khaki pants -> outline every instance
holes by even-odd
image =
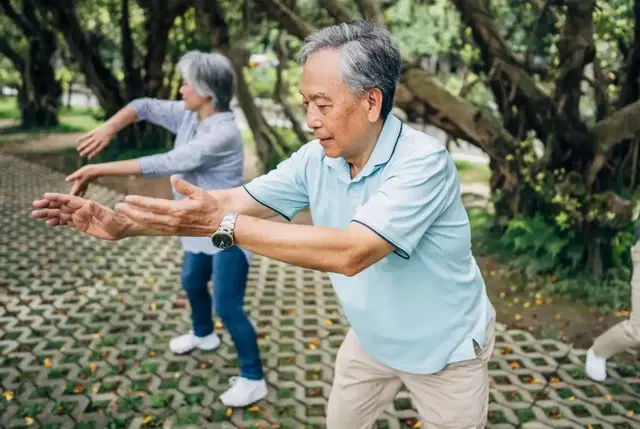
[[[631,282],[632,290],[632,311],[629,319],[620,322],[612,327],[601,335],[594,341],[593,348],[595,354],[601,357],[608,358],[627,349],[635,348],[640,346],[640,241],[631,250],[633,265],[633,273]]]
[[[436,374],[424,375],[406,373],[392,369],[377,361],[365,352],[352,330],[348,332],[339,350],[336,361],[334,380],[328,403],[327,414],[327,429],[371,429],[377,419],[392,401],[402,385],[406,386],[410,393],[414,405],[418,411],[425,429],[483,429],[487,421],[489,392],[488,365],[495,343],[495,323],[493,319],[487,329],[486,344],[482,349],[475,344],[477,359],[450,364]]]

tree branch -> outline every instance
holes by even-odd
[[[586,183],[589,187],[594,183],[598,173],[604,166],[608,155],[615,145],[624,140],[634,137],[640,130],[640,121],[637,120],[640,115],[640,101],[637,101],[619,110],[603,120],[596,123],[589,130],[593,138],[596,148],[596,153],[586,175]]]
[[[640,93],[640,0],[635,0],[633,10],[635,20],[634,35],[634,40],[630,55],[627,61],[627,71],[625,80],[620,93],[620,97],[617,104],[620,108],[639,99]]]
[[[284,83],[283,72],[286,67],[286,64],[289,58],[289,53],[286,44],[286,34],[284,31],[280,31],[276,43],[276,50],[279,62],[276,72],[277,81],[276,81],[275,100],[282,106],[286,116],[292,124],[292,128],[299,140],[303,143],[310,140],[309,136],[304,130],[297,118],[289,102],[287,91],[287,88]]]
[[[549,4],[553,0],[545,0],[540,13],[534,23],[533,27],[529,36],[527,47],[524,60],[524,64],[527,70],[530,70],[531,64],[531,60],[532,52],[540,23],[546,14]],[[522,11],[526,8],[520,8],[520,11]],[[506,40],[509,40],[508,36]]]
[[[385,21],[384,13],[378,4],[377,0],[356,0],[356,3],[361,14],[367,19],[378,25],[383,25]]]
[[[347,9],[340,4],[339,0],[324,0],[325,6],[330,15],[339,23],[344,22],[351,22],[356,20],[356,17]]]
[[[281,0],[260,0],[265,7],[268,15],[274,20],[280,23],[287,32],[303,40],[315,31],[315,28],[302,19],[293,11],[284,5]]]
[[[58,0],[54,3],[47,0],[33,0],[41,9],[51,11],[55,28],[62,34],[72,55],[78,61],[79,67],[85,76],[87,84],[96,96],[108,115],[113,114],[124,102],[120,90],[119,83],[112,73],[104,64],[94,46],[90,44],[84,33],[76,15],[75,4],[73,0]]]
[[[28,36],[36,30],[30,24],[27,19],[20,14],[17,9],[13,7],[10,0],[0,0],[0,9],[4,10],[5,14],[17,25],[24,34]]]
[[[501,112],[511,111],[511,102],[525,109],[531,128],[535,129],[539,137],[545,140],[549,130],[549,121],[555,122],[553,116],[553,100],[543,92],[529,74],[523,69],[522,65],[514,56],[501,36],[497,27],[495,21],[484,0],[453,0],[461,15],[462,20],[470,26],[473,34],[474,40],[480,49],[487,74],[492,67],[497,67],[491,87]],[[514,96],[504,97],[504,91]],[[503,105],[505,101],[510,105]]]
[[[469,142],[481,148],[493,159],[503,162],[508,154],[516,148],[518,143],[515,138],[504,129],[501,123],[492,117],[490,111],[484,111],[463,99],[451,93],[443,87],[432,77],[419,68],[415,67],[410,67],[403,73],[402,82],[396,93],[396,105],[405,111],[411,119],[424,119],[445,131],[455,138],[459,138]]]
[[[21,55],[10,46],[4,37],[0,37],[0,52],[11,61],[16,69],[20,74],[24,74],[26,69],[26,65],[24,60]]]
[[[560,74],[556,82],[556,89],[554,97],[557,113],[563,121],[569,122],[567,124],[582,133],[586,128],[580,117],[579,109],[581,94],[580,86],[585,66],[595,58],[595,50],[593,38],[593,12],[595,5],[595,0],[565,0],[564,4],[567,9],[566,20],[557,44],[560,61]]]

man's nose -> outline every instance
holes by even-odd
[[[322,127],[322,122],[319,114],[318,109],[313,106],[309,106],[307,109],[306,116],[307,122],[307,126],[312,129],[316,129]]]

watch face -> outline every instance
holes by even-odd
[[[229,235],[225,234],[214,234],[212,237],[212,241],[214,246],[221,249],[226,249],[232,246],[233,244],[232,238]]]

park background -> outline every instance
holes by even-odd
[[[75,139],[97,126],[131,99],[142,97],[179,98],[178,59],[189,50],[217,51],[229,57],[239,78],[233,109],[245,139],[245,180],[268,171],[310,139],[298,90],[301,69],[293,59],[304,38],[317,28],[366,16],[387,27],[400,46],[405,63],[393,111],[411,126],[431,134],[449,148],[455,160],[472,226],[474,250],[501,326],[492,366],[490,428],[640,428],[640,364],[633,350],[610,363],[610,379],[601,385],[586,379],[581,362],[594,337],[630,314],[630,249],[635,241],[640,145],[640,0],[56,0],[0,0],[0,272],[0,426],[15,428],[243,427],[322,428],[334,357],[347,326],[325,275],[257,257],[252,267],[246,307],[259,332],[271,393],[266,401],[243,410],[224,409],[216,399],[238,367],[233,348],[222,326],[223,350],[174,358],[166,351],[168,339],[189,327],[189,309],[179,284],[180,247],[175,239],[143,238],[105,244],[67,230],[49,229],[28,217],[31,201],[45,191],[67,191],[64,176],[87,162],[76,155]],[[125,159],[169,150],[173,137],[156,127],[140,124],[122,132],[94,162]],[[111,206],[130,193],[170,198],[168,179],[101,178],[87,195]],[[379,428],[420,427],[407,392],[402,392],[377,423]]]

